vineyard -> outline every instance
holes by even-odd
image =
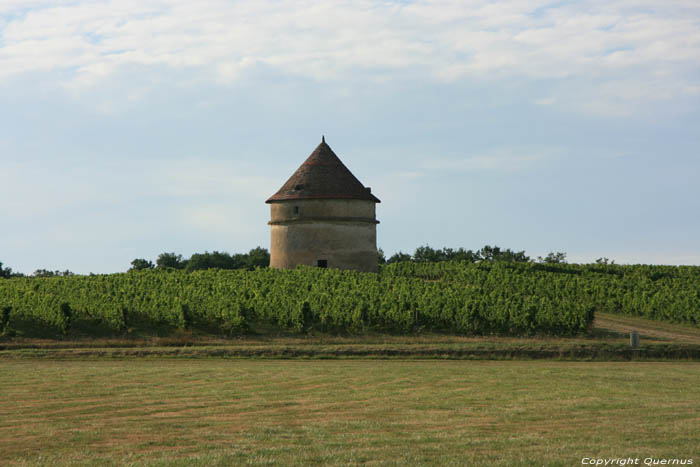
[[[433,332],[486,335],[576,335],[590,328],[595,311],[633,315],[674,322],[700,324],[700,267],[541,264],[496,262],[469,263],[465,262],[387,264],[376,274],[302,267],[295,270],[257,269],[253,271],[204,270],[191,272],[150,270],[108,275],[36,278],[26,277],[0,280],[0,332],[7,336],[82,334],[117,335],[133,332],[166,333],[173,329],[195,329],[218,334],[330,332],[353,334],[372,332],[400,333]]]
[[[538,290],[547,290],[549,295],[557,297],[560,301],[586,304],[597,311],[635,316],[656,320],[696,325],[700,325],[700,266],[672,266],[593,264],[582,265],[574,264],[554,264],[505,262],[483,263],[444,262],[440,263],[414,263],[406,262],[386,266],[383,272],[391,275],[452,283],[456,286],[471,284],[488,284],[493,287],[500,283],[510,284],[508,290],[527,293],[533,283],[539,284]]]

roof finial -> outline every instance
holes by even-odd
[[[325,143],[325,137],[326,136],[322,135],[322,143]]]

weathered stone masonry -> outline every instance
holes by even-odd
[[[377,272],[376,225],[376,203],[380,202],[345,166],[323,139],[320,144],[275,195],[265,201],[271,205],[271,261],[270,266],[276,268],[293,268],[300,264],[343,269],[352,269],[369,272]]]

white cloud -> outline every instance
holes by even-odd
[[[270,179],[243,163],[234,161],[218,161],[211,158],[194,158],[136,161],[129,159],[90,162],[48,161],[41,163],[4,160],[0,176],[0,217],[5,227],[0,236],[2,261],[17,270],[30,272],[38,268],[63,269],[67,267],[77,272],[126,270],[130,258],[175,249],[187,254],[205,249],[242,250],[266,243],[269,209],[263,202],[282,184],[279,179]]]
[[[468,156],[460,158],[432,158],[423,162],[421,167],[428,170],[453,171],[513,171],[526,169],[536,164],[559,157],[563,153],[560,148],[497,148],[481,154]]]
[[[91,0],[60,2],[0,1],[0,78],[27,72],[61,71],[70,85],[91,86],[123,67],[160,65],[195,69],[216,82],[233,82],[254,64],[262,64],[284,72],[319,80],[342,80],[356,73],[382,80],[411,72],[441,80],[512,78],[534,80],[575,78],[584,91],[564,86],[556,104],[582,106],[573,96],[584,95],[585,101],[604,102],[608,96],[596,89],[641,90],[614,95],[622,102],[630,104],[645,100],[671,99],[698,95],[697,72],[700,53],[700,3],[689,1],[643,2],[622,0],[577,2],[554,4],[544,1],[505,0],[500,2],[436,0],[396,3],[371,0],[299,1],[245,0],[233,3],[223,0],[193,2],[182,0]]]
[[[129,160],[92,165],[64,164],[59,161],[54,164],[41,164],[29,162],[5,162],[4,170],[0,172],[0,216],[7,220],[33,219],[54,214],[80,212],[95,212],[117,205],[127,206],[140,203],[153,198],[169,198],[172,205],[185,198],[190,206],[196,209],[198,201],[204,205],[214,200],[227,200],[231,203],[255,201],[261,203],[279,188],[280,181],[255,173],[253,168],[233,161],[224,163],[204,158],[187,159],[140,162]],[[25,182],[29,179],[34,180],[31,186]]]
[[[247,236],[260,232],[265,225],[264,217],[255,216],[263,218],[257,224],[251,221],[251,211],[230,203],[210,203],[200,205],[182,207],[179,211],[183,227],[190,228],[213,234],[235,236]]]
[[[537,99],[533,100],[533,103],[539,106],[548,106],[552,105],[556,103],[556,98],[554,97],[544,97]]]
[[[153,178],[155,189],[167,195],[188,197],[199,196],[236,196],[255,199],[266,199],[277,189],[281,182],[272,178],[251,173],[252,168],[233,163],[225,163],[194,159],[177,161],[157,170]]]

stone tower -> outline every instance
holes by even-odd
[[[271,231],[270,266],[274,268],[293,268],[300,264],[314,266],[374,272],[378,272],[376,241],[376,203],[381,202],[346,167],[322,138],[321,142],[306,160],[277,192],[266,201],[271,206]]]

